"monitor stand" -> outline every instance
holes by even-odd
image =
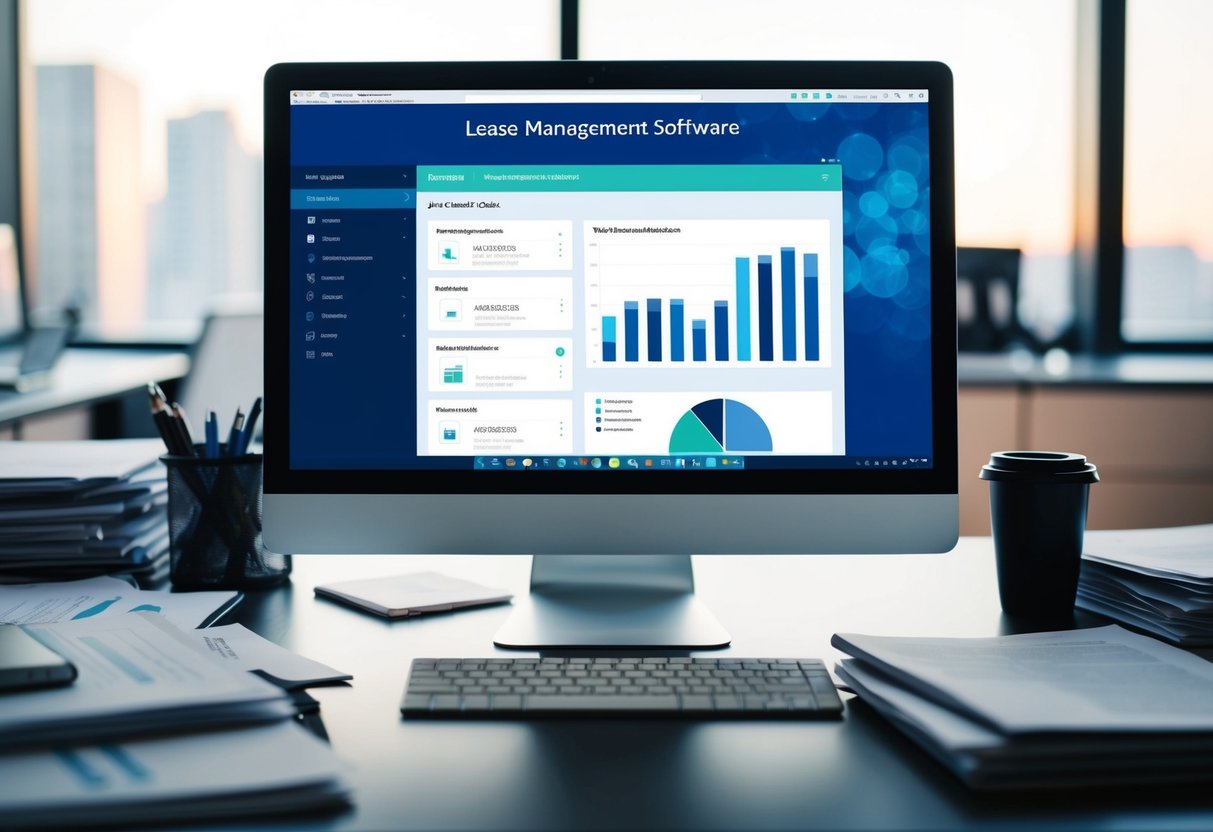
[[[533,557],[529,598],[516,601],[516,608],[494,638],[496,646],[518,649],[628,648],[663,649],[700,649],[725,647],[731,638],[711,613],[695,596],[690,555],[537,555]]]

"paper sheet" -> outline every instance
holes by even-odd
[[[101,576],[77,581],[6,585],[0,585],[0,623],[35,624],[108,616],[133,612],[157,612],[180,629],[194,629],[213,617],[216,612],[229,608],[241,595],[234,591],[208,591],[185,593],[140,590],[117,578]]]
[[[1213,524],[1180,527],[1087,532],[1084,538],[1084,558],[1129,568],[1158,577],[1185,576],[1213,581]]]
[[[208,652],[231,665],[248,671],[259,670],[290,687],[298,687],[353,679],[352,674],[344,673],[322,663],[296,654],[237,624],[192,631],[188,634]]]
[[[81,481],[90,480],[123,479],[148,466],[155,464],[164,450],[163,442],[157,439],[133,439],[135,440],[6,442],[0,443],[0,469],[3,473],[0,486],[7,480],[18,481],[57,479]]]

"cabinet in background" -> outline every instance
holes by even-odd
[[[1092,487],[1087,528],[1125,528],[1213,522],[1213,388],[1200,385],[1060,385],[1023,383],[962,385],[958,396],[961,533],[965,535],[989,535],[988,490],[977,474],[992,451],[1022,449],[1067,451],[1085,454],[1098,468],[1101,482]]]

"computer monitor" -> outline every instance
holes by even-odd
[[[727,645],[729,636],[694,596],[690,554],[943,552],[957,540],[955,252],[951,74],[938,62],[711,62],[303,64],[274,65],[265,76],[266,392],[264,524],[270,549],[291,552],[533,554],[532,588],[494,639],[500,646],[693,648]]]

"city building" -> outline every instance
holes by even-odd
[[[147,248],[146,213],[141,184],[140,108],[139,91],[133,83],[100,65],[38,65],[36,72],[37,98],[37,217],[38,307],[45,309],[78,308],[84,318],[105,325],[138,322],[145,317],[147,290],[146,252]]]
[[[196,319],[205,313],[213,295],[257,292],[261,290],[262,215],[261,160],[241,146],[228,111],[209,110],[184,118],[170,119],[167,124],[167,184],[165,198],[151,208],[152,239],[149,259],[153,276],[149,298],[149,317],[156,319]]]

